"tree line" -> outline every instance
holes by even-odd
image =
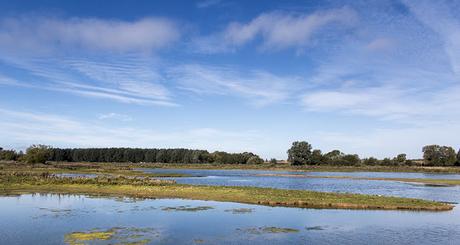
[[[231,153],[220,151],[216,151],[211,153],[206,150],[199,150],[178,148],[174,149],[153,149],[129,148],[55,148],[44,145],[33,145],[27,149],[25,154],[9,150],[0,149],[0,160],[7,160],[20,161],[32,163],[43,163],[47,161],[86,162],[129,162],[133,163],[148,162],[171,163],[207,163],[230,164],[259,164],[265,162],[259,156],[251,152],[235,153]]]
[[[370,157],[362,159],[356,154],[346,154],[338,150],[333,150],[327,153],[323,154],[321,150],[312,148],[311,144],[305,141],[297,141],[292,143],[291,148],[287,151],[288,155],[288,161],[293,165],[343,165],[347,166],[360,165],[380,165],[384,166],[421,165],[418,161],[407,159],[407,155],[403,153],[398,155],[393,158],[385,158],[381,160],[373,157]],[[456,154],[455,149],[449,146],[427,145],[422,148],[423,156],[422,164],[428,166],[451,166],[460,165],[460,149]]]
[[[55,148],[44,145],[33,145],[26,149],[25,153],[12,150],[6,150],[0,147],[0,160],[25,162],[30,163],[45,163],[46,161],[71,162],[129,162],[134,163],[147,162],[170,163],[182,163],[186,164],[197,163],[242,164],[260,164],[265,161],[257,155],[251,152],[235,153],[231,153],[220,151],[216,151],[211,153],[206,150],[185,149],[181,148],[167,149],[119,148]],[[287,151],[288,155],[288,162],[293,165],[332,165],[343,166],[366,165],[399,166],[423,165],[430,166],[460,166],[460,149],[456,154],[455,149],[449,146],[427,145],[422,148],[423,156],[423,161],[407,159],[406,154],[399,154],[392,158],[379,159],[371,157],[361,159],[357,154],[346,154],[337,149],[323,154],[321,150],[312,148],[310,143],[303,141],[297,141],[292,143],[291,148]],[[269,161],[272,165],[277,163],[277,159],[272,159]]]

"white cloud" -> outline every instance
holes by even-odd
[[[199,8],[206,8],[218,5],[219,4],[223,1],[221,0],[200,0],[202,1],[198,1],[196,5],[198,9]]]
[[[112,113],[102,114],[97,117],[101,120],[112,119],[117,120],[125,122],[131,121],[133,120],[132,117],[131,117],[127,115],[116,113],[110,112]]]
[[[351,26],[357,19],[355,12],[349,8],[345,7],[343,8],[324,11],[318,11],[311,14],[300,14],[280,12],[276,12],[264,13],[247,23],[234,22],[229,24],[227,28],[221,33],[209,36],[196,38],[194,44],[199,51],[212,53],[216,52],[232,50],[243,45],[255,40],[260,37],[262,39],[261,48],[264,50],[276,50],[294,47],[298,49],[302,49],[308,45],[313,35],[317,33],[323,28],[336,24],[341,27],[346,26]]]
[[[278,102],[283,102],[287,100],[289,96],[299,85],[300,79],[295,77],[280,77],[264,71],[253,71],[246,73],[240,73],[228,68],[197,65],[186,65],[178,67],[172,70],[171,76],[182,89],[193,92],[197,94],[206,94],[229,95],[239,96],[247,98],[251,101],[253,105],[262,106]]]
[[[15,79],[11,78],[12,77],[5,76],[1,74],[0,75],[0,85],[15,86],[22,86],[22,84]]]
[[[168,45],[178,39],[180,34],[175,24],[170,20],[159,18],[146,18],[134,21],[109,20],[90,18],[71,18],[67,19],[43,17],[18,17],[16,18],[4,18],[0,20],[0,49],[6,52],[15,51],[23,52],[44,53],[57,50],[62,52],[62,49],[72,50],[81,52],[82,50],[93,51],[130,52],[150,52],[154,50]]]
[[[308,93],[303,97],[302,102],[305,108],[311,111],[322,112],[335,112],[337,113],[369,116],[387,120],[415,125],[426,125],[434,123],[440,123],[455,120],[460,120],[460,113],[455,109],[456,105],[460,104],[460,98],[457,93],[460,93],[460,86],[454,86],[446,89],[430,92],[392,87],[380,87],[355,89],[343,89],[335,91],[317,91]]]
[[[133,21],[129,21],[87,18],[58,18],[38,16],[22,16],[18,17],[0,18],[0,60],[8,68],[14,68],[22,71],[10,79],[0,78],[2,85],[27,87],[69,93],[81,96],[106,99],[124,103],[129,103],[146,105],[177,106],[172,100],[172,94],[162,82],[162,76],[158,73],[159,66],[150,52],[167,46],[178,39],[180,34],[178,28],[174,22],[163,18],[146,18]],[[21,82],[13,82],[12,78]]]
[[[449,123],[443,122],[442,123],[421,125],[399,128],[377,128],[371,131],[361,132],[319,132],[309,137],[317,144],[314,146],[327,151],[334,149],[339,149],[347,153],[357,153],[362,157],[369,157],[371,156],[380,158],[389,157],[394,157],[400,153],[407,153],[408,157],[418,159],[422,158],[422,147],[426,145],[435,144],[451,146],[458,150],[460,146],[458,139],[452,135],[458,135],[460,131],[460,126],[454,122]]]
[[[114,127],[107,124],[102,120],[89,122],[85,122],[61,116],[43,113],[35,113],[9,110],[0,108],[0,116],[2,119],[0,122],[0,144],[5,147],[26,146],[33,144],[42,143],[59,147],[139,147],[146,148],[150,147],[165,148],[186,148],[216,150],[222,150],[232,152],[237,152],[250,151],[257,152],[261,149],[257,142],[268,142],[256,131],[251,130],[235,131],[231,131],[212,128],[194,128],[177,131],[162,132],[150,129],[127,127]]]

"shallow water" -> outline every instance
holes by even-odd
[[[436,187],[419,184],[391,181],[367,180],[342,179],[324,178],[307,178],[272,176],[257,176],[267,174],[288,174],[326,176],[378,177],[397,178],[409,178],[460,179],[460,174],[435,174],[413,173],[366,172],[301,172],[279,171],[239,170],[207,170],[185,169],[145,169],[142,171],[153,173],[181,173],[201,177],[187,177],[169,178],[183,184],[210,185],[241,186],[245,186],[266,187],[284,189],[312,190],[316,191],[331,192],[369,194],[419,198],[423,199],[457,203],[460,202],[460,186],[444,187]]]
[[[117,227],[117,233],[108,241],[86,241],[86,244],[111,244],[122,242],[149,241],[148,244],[456,244],[460,239],[460,222],[458,208],[448,212],[369,211],[305,209],[274,207],[205,201],[196,201],[175,199],[145,200],[134,201],[129,199],[122,200],[103,198],[94,198],[76,195],[24,195],[16,197],[0,197],[0,244],[65,244],[65,235],[74,232],[107,231]],[[234,212],[234,210],[245,210],[245,212]]]

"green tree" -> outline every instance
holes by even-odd
[[[288,155],[288,161],[289,161],[294,165],[303,165],[307,164],[311,162],[312,150],[312,146],[308,143],[304,141],[298,142],[300,141],[297,141],[292,144],[291,148],[287,151]]]
[[[356,165],[360,164],[361,161],[358,155],[356,154],[347,154],[343,156],[341,160],[342,160],[342,164],[351,165]]]
[[[269,162],[271,163],[269,164],[277,164],[277,159],[273,158],[271,158]]]
[[[452,147],[435,145],[426,145],[428,146],[424,146],[422,150],[424,154],[423,155],[425,165],[440,166],[450,166],[455,164],[457,160],[457,159],[455,151]]]
[[[322,150],[316,149],[312,151],[312,153],[310,163],[311,164],[319,165],[327,163],[321,151]]]
[[[46,163],[46,161],[50,158],[52,151],[51,152],[51,147],[44,145],[32,145],[26,150],[25,161],[28,163]]]
[[[261,164],[265,161],[264,160],[257,156],[251,156],[247,161],[246,163],[249,164]]]
[[[459,165],[460,165],[460,148],[457,154],[457,160],[456,164]]]
[[[377,158],[373,157],[368,157],[370,158],[366,158],[362,160],[363,164],[366,165],[375,165],[379,164],[379,160]]]
[[[398,154],[393,160],[394,163],[400,165],[402,165],[406,163],[407,159],[407,155],[405,154]]]
[[[2,148],[0,148],[0,160],[12,161],[17,160],[19,156],[17,152],[16,154],[16,151],[12,150],[5,150]]]

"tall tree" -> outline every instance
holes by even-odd
[[[308,164],[311,162],[312,152],[312,147],[308,142],[302,141],[297,141],[292,144],[291,148],[287,151],[288,155],[288,161],[289,161],[294,165],[303,165]]]
[[[456,155],[455,151],[452,147],[435,145],[426,145],[428,146],[424,146],[422,150],[424,154],[423,155],[424,161],[426,165],[439,166],[450,166],[455,164],[456,162]]]

